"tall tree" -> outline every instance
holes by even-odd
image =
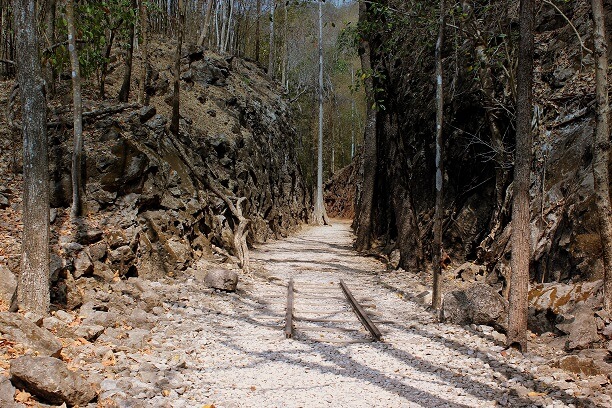
[[[150,68],[149,59],[149,19],[148,6],[144,0],[140,0],[140,22],[142,41],[141,48],[142,48],[141,71],[140,76],[138,98],[138,102],[144,105],[148,104],[148,100],[146,92],[146,88],[148,84]]]
[[[275,41],[275,13],[276,3],[275,5],[276,0],[270,0],[270,20],[269,51],[268,70],[268,74],[272,80],[275,76],[275,45],[274,47]]]
[[[260,34],[261,30],[260,26],[261,14],[261,0],[257,0],[256,3],[256,15],[255,38],[255,59],[258,63],[260,60]]]
[[[364,2],[359,2],[360,41],[359,51],[362,69],[364,76],[364,87],[367,101],[366,106],[366,120],[364,133],[362,170],[363,176],[363,181],[360,206],[358,215],[359,219],[357,223],[357,235],[355,247],[359,251],[370,249],[372,234],[372,218],[377,162],[377,142],[376,138],[377,114],[374,104],[375,99],[374,90],[374,80],[371,62],[371,49],[369,39],[368,24],[368,5]]]
[[[207,5],[204,22],[204,25],[201,32],[200,36],[198,40],[198,46],[202,46],[207,38],[209,32],[210,26],[210,20],[212,12],[213,0],[208,0]]]
[[[323,105],[323,88],[324,84],[323,79],[323,27],[322,4],[322,0],[318,0],[318,23],[319,27],[318,38],[319,72],[318,91],[319,111],[318,142],[317,171],[317,188],[313,218],[314,223],[320,225],[329,224],[329,222],[324,204],[323,195],[323,116],[324,112]]]
[[[125,63],[125,67],[123,81],[122,86],[119,93],[118,98],[120,102],[128,102],[131,85],[131,79],[133,60],[133,54],[135,39],[135,22],[136,20],[132,18],[129,24],[129,33],[128,46]],[[131,0],[131,6],[132,10],[137,10],[138,6],[137,5],[136,0]]]
[[[24,178],[23,209],[23,234],[21,272],[18,284],[16,305],[19,309],[39,314],[48,314],[50,299],[49,290],[49,174],[46,129],[46,105],[39,53],[34,0],[12,0],[15,26],[20,28],[15,32],[16,48],[17,78],[20,85],[21,95],[23,138],[23,174]]]
[[[181,52],[184,28],[185,24],[185,13],[183,5],[183,0],[178,0],[178,42],[175,55],[174,80],[174,90],[172,102],[172,116],[171,120],[170,131],[176,135],[178,135],[179,131],[180,107],[180,84],[181,62]]]
[[[610,201],[609,155],[610,145],[609,120],[608,75],[607,76],[608,67],[606,33],[603,0],[592,0],[592,11],[594,23],[594,51],[596,58],[596,128],[594,133],[593,152],[593,162],[592,167],[594,178],[595,200],[598,213],[604,268],[604,307],[607,311],[612,313],[612,207]]]
[[[511,262],[511,276],[510,280],[508,345],[517,348],[523,352],[527,350],[528,285],[529,281],[530,245],[530,237],[529,222],[530,218],[529,203],[530,172],[532,144],[531,122],[532,116],[532,99],[534,40],[534,0],[520,0],[520,37],[518,55],[517,78],[516,139],[514,178],[514,193],[512,213],[512,224],[511,243],[512,247]]]
[[[66,18],[68,33],[68,43],[71,65],[71,73],[73,93],[73,113],[74,131],[71,176],[72,174],[72,199],[71,216],[74,218],[81,216],[83,187],[82,180],[82,159],[83,145],[82,122],[82,106],[81,79],[79,61],[76,45],[76,35],[74,13],[74,0],[67,0],[66,5]]]
[[[43,42],[49,47],[53,45],[55,41],[56,1],[54,0],[50,0],[45,3],[45,33],[46,41]],[[55,82],[56,72],[50,60],[47,60],[45,67],[45,79],[47,83],[47,90],[51,95],[55,95]]]
[[[435,214],[433,232],[434,232],[432,250],[433,272],[433,283],[432,306],[435,310],[439,310],[441,305],[441,291],[442,265],[441,261],[442,247],[442,233],[443,213],[444,209],[443,204],[443,159],[444,155],[443,124],[444,120],[443,111],[444,106],[443,83],[442,50],[444,38],[445,10],[445,4],[444,0],[440,0],[439,7],[440,9],[438,38],[436,44],[435,55],[436,71],[435,75],[436,87],[436,154],[435,158],[436,168],[435,184],[436,194]]]

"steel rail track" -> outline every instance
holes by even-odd
[[[307,331],[317,331],[317,327],[295,326],[293,321],[314,322],[346,322],[346,320],[329,318],[304,317],[303,314],[333,314],[341,311],[337,311],[330,312],[325,310],[309,311],[311,312],[300,311],[301,315],[297,316],[294,314],[295,294],[307,294],[295,288],[295,284],[292,277],[287,286],[287,296],[285,318],[285,338],[293,338],[295,329]],[[322,292],[326,292],[331,288],[326,285],[321,292],[309,293],[309,295],[318,295],[316,299],[325,299],[330,298],[346,300],[351,307],[345,311],[352,310],[366,330],[372,335],[372,341],[383,341],[381,333],[364,309],[364,305],[360,304],[350,290],[344,281],[340,280],[339,285],[345,297],[329,296],[320,296]],[[359,331],[340,328],[319,327],[319,331],[334,331],[354,332]],[[317,285],[300,283],[298,286],[308,286],[312,287]],[[364,300],[371,301],[371,298],[362,298]],[[368,307],[375,307],[375,305],[367,304]]]

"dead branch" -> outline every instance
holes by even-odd
[[[104,108],[98,110],[86,112],[83,113],[83,119],[92,119],[107,115],[114,114],[124,111],[124,110],[140,108],[142,104],[136,103],[131,103],[127,104],[122,104]],[[71,121],[62,119],[58,121],[48,122],[47,127],[55,128],[62,127],[70,128],[73,125]]]
[[[587,47],[586,47],[579,33],[574,25],[568,17],[560,10],[558,6],[551,1],[549,0],[543,0],[544,3],[549,5],[553,7],[556,11],[560,13],[561,15],[568,23],[573,30],[580,43],[581,48],[585,51],[592,54],[594,52]]]

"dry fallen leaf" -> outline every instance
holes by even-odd
[[[215,405],[213,404],[206,404],[201,407],[203,408],[215,408]]]
[[[32,395],[27,392],[19,390],[17,390],[15,396],[15,401],[19,402],[24,403],[30,399],[31,396]]]
[[[168,390],[163,390],[162,393],[162,395],[166,397],[170,395],[170,391]]]
[[[528,393],[528,396],[532,397],[545,396],[548,394],[541,392],[539,392],[532,391]]]

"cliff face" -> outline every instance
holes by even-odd
[[[486,264],[490,283],[503,282],[508,269],[514,135],[514,79],[511,74],[516,58],[518,1],[491,1],[487,8],[470,9],[446,29],[445,62],[445,197],[444,248],[454,261],[472,260]],[[565,16],[544,4],[538,13],[536,40],[534,136],[531,197],[531,226],[533,246],[532,278],[538,281],[566,281],[573,278],[595,279],[601,276],[599,236],[596,223],[591,168],[591,148],[593,127],[594,69],[592,56],[580,48],[578,38],[566,18],[571,20],[588,47],[592,40],[589,3],[577,0],[560,6]],[[378,171],[375,203],[376,235],[400,250],[403,267],[417,268],[423,255],[429,258],[434,202],[435,124],[433,52],[435,33],[435,5],[424,2],[380,1],[393,10],[372,12],[395,28],[372,37],[374,47],[373,64],[379,78],[377,99],[385,105],[378,113]],[[427,23],[408,27],[405,19],[416,10]],[[500,143],[495,145],[494,124],[500,130]]]
[[[86,214],[75,228],[68,217],[71,194],[70,176],[71,136],[71,116],[69,110],[53,104],[50,110],[50,130],[53,234],[52,251],[54,280],[94,276],[104,279],[120,276],[158,277],[196,268],[199,260],[232,261],[234,254],[233,234],[238,221],[218,192],[235,204],[241,197],[244,216],[249,220],[247,242],[254,243],[285,236],[308,219],[309,201],[297,162],[294,146],[295,134],[287,102],[280,96],[283,90],[267,79],[264,71],[254,64],[237,58],[228,59],[199,49],[185,50],[181,78],[181,130],[178,136],[168,131],[171,110],[170,71],[168,67],[174,52],[171,45],[158,44],[154,56],[150,106],[141,107],[135,104],[121,105],[97,101],[87,92],[86,111],[95,112],[85,118],[85,162],[82,169],[86,183]],[[15,273],[19,268],[18,231],[12,233],[16,242],[14,253],[7,263]],[[14,211],[19,211],[17,197],[15,193]],[[70,107],[68,91],[63,103]],[[115,85],[111,75],[109,94]],[[59,292],[59,301],[67,294]]]

